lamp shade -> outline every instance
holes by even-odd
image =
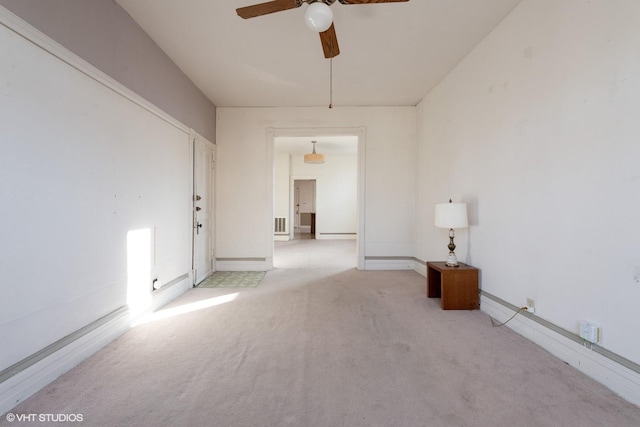
[[[316,153],[313,153],[309,154],[305,154],[304,157],[304,163],[311,164],[323,164],[324,162],[324,155],[322,154]]]
[[[324,155],[319,153],[316,153],[316,149],[315,147],[316,141],[312,141],[313,149],[312,153],[304,155],[304,163],[311,164],[323,164],[324,162]]]
[[[333,19],[333,14],[331,9],[327,4],[317,1],[309,4],[305,11],[304,18],[306,24],[309,29],[319,32],[324,32],[331,26]]]
[[[467,207],[465,203],[454,203],[451,202],[447,203],[440,203],[435,205],[435,217],[434,224],[436,227],[449,229],[464,228],[468,227]]]

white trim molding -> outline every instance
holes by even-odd
[[[522,312],[505,325],[517,333],[540,346],[555,356],[592,378],[606,386],[613,391],[636,405],[640,405],[640,365],[626,359],[597,345],[584,345],[580,337],[530,313]],[[500,322],[507,321],[519,308],[485,291],[480,291],[480,309],[484,312]],[[426,263],[416,258],[414,264],[414,271],[426,277]]]
[[[419,274],[425,277],[427,276],[426,262],[414,257],[413,260],[413,270],[417,272]]]
[[[414,270],[414,257],[396,256],[367,256],[364,258],[365,270]]]
[[[4,7],[0,6],[0,23],[20,36],[36,45],[53,56],[109,89],[134,103],[180,130],[184,131],[188,135],[190,132],[190,128],[139,95],[77,55],[62,45],[58,43]]]
[[[127,307],[122,307],[61,339],[47,347],[0,372],[0,414],[5,413],[92,355],[129,330],[136,320],[143,317],[165,305],[185,292],[191,287],[191,274],[185,274],[156,290],[152,295],[152,302],[150,308],[134,317]]]
[[[505,325],[519,334],[537,344],[552,354],[573,367],[606,386],[622,397],[635,404],[640,406],[640,366],[596,345],[585,346],[578,336],[560,328],[532,314],[523,312]],[[481,291],[481,310],[500,322],[504,322],[512,316],[518,308],[486,292]]]
[[[129,330],[131,319],[128,307],[123,307],[64,338],[10,367],[0,373],[0,414],[5,413],[75,366]]]
[[[164,306],[184,293],[192,287],[193,277],[191,273],[187,273],[164,285],[160,288],[152,293],[152,303],[149,311],[152,312]]]
[[[357,240],[358,236],[356,232],[350,233],[343,233],[337,232],[335,233],[328,232],[324,233],[319,233],[316,235],[316,239],[321,240]]]

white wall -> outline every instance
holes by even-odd
[[[640,297],[640,283],[633,277],[640,272],[640,141],[640,96],[640,3],[635,0],[525,0],[419,104],[419,147],[416,255],[423,260],[442,260],[446,254],[446,231],[433,228],[433,205],[451,198],[469,203],[471,228],[458,234],[459,258],[480,268],[483,290],[521,307],[529,296],[536,300],[536,315],[576,334],[579,320],[591,320],[603,326],[603,347],[640,364],[640,352],[635,315]]]
[[[0,264],[3,279],[0,288],[0,371],[103,316],[125,306],[131,290],[148,299],[151,290],[151,278],[156,277],[162,285],[190,272],[191,170],[189,130],[144,102],[133,102],[117,84],[70,53],[28,28],[34,39],[66,58],[64,62],[5,26],[0,24],[0,51],[4,52],[0,66],[0,139],[2,150],[0,158],[0,240],[4,249]],[[130,238],[136,230],[147,230],[137,252],[131,252]],[[132,267],[138,267],[144,281],[132,282]],[[2,22],[12,22],[1,14]]]
[[[267,129],[322,129],[364,127],[366,131],[365,174],[365,256],[411,256],[413,249],[413,226],[415,187],[415,150],[416,132],[415,107],[339,107],[331,109],[319,108],[218,108],[217,137],[218,155],[217,182],[217,257],[222,258],[266,258],[272,243],[272,211],[270,211],[273,195],[268,193],[268,168],[272,168],[272,148],[268,146]]]
[[[293,228],[292,218],[289,218],[290,214],[290,155],[286,153],[281,153],[274,156],[274,217],[286,218],[287,230],[287,234],[292,226]]]
[[[358,167],[356,156],[335,156],[325,155],[325,164],[304,164],[304,156],[292,156],[291,167],[292,176],[316,180],[316,234],[318,239],[329,238],[336,238],[347,237],[355,240],[357,231],[357,189]]]

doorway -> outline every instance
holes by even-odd
[[[301,180],[294,180],[294,239],[316,239],[316,179],[303,179]]]
[[[365,192],[365,161],[366,127],[350,128],[267,129],[268,162],[274,166],[267,169],[266,181],[268,194],[274,194],[273,198],[269,200],[271,207],[268,220],[271,225],[269,232],[266,261],[268,268],[273,268],[274,244],[294,240],[295,227],[301,227],[300,231],[306,231],[305,225],[311,226],[311,218],[297,220],[295,197],[295,180],[316,180],[315,219],[315,238],[321,240],[352,240],[356,248],[356,258],[353,262],[357,269],[364,269],[365,226],[364,222]],[[321,165],[308,165],[299,167],[302,157],[311,150],[310,144],[312,140],[317,141],[319,152],[325,155],[327,161]],[[342,142],[349,146],[350,165],[348,178],[344,181],[335,167],[344,160]],[[354,188],[347,198],[343,194],[343,188]],[[328,162],[334,155],[338,155],[338,162]],[[330,170],[322,173],[321,169]]]

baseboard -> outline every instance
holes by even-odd
[[[425,277],[427,276],[426,262],[420,260],[414,257],[413,262],[413,270]]]
[[[187,273],[164,285],[152,293],[152,304],[150,310],[152,312],[164,306],[188,290],[193,287],[193,279],[191,275]]]
[[[0,414],[7,412],[54,380],[80,363],[129,330],[133,321],[131,314],[126,306],[121,308],[99,319],[6,369],[0,373]],[[190,275],[186,274],[165,285],[153,293],[151,307],[143,315],[162,307],[185,292],[190,288]]]
[[[3,372],[7,373],[8,378],[0,383],[0,414],[5,413],[84,360],[127,331],[130,327],[131,319],[127,308],[123,307],[108,315],[20,362]]]
[[[271,270],[266,258],[216,258],[216,271],[267,271]]]
[[[414,257],[391,256],[387,257],[368,256],[364,258],[365,264],[365,270],[412,270],[414,267]]]
[[[640,367],[634,363],[599,347],[592,348],[581,343],[579,337],[529,313],[521,313],[510,321],[506,326],[540,346],[555,356],[592,378],[606,386],[614,392],[636,405],[640,405]],[[483,291],[481,297],[481,310],[500,322],[504,322],[512,316],[517,308]]]
[[[316,239],[321,240],[357,240],[357,234],[355,233],[319,233],[316,235]]]
[[[274,241],[289,241],[290,239],[289,235],[287,234],[285,235],[274,235]]]

